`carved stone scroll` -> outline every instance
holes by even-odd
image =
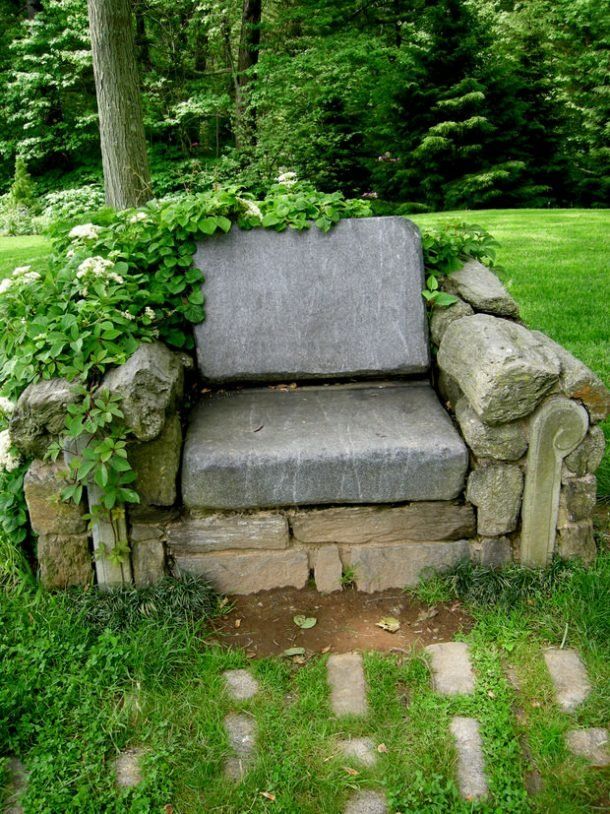
[[[588,416],[584,407],[562,396],[557,396],[549,399],[539,408],[531,419],[529,448],[522,509],[521,564],[533,567],[545,566],[552,556],[555,540],[561,480],[562,459],[575,449],[583,439],[588,429]]]

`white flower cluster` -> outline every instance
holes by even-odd
[[[127,311],[121,311],[120,313],[123,317],[129,321],[131,321],[135,320],[135,316],[129,312]]]
[[[13,271],[11,277],[0,280],[0,294],[4,294],[16,284],[22,284],[29,285],[39,280],[41,275],[35,271],[31,271],[31,266],[16,267]]]
[[[145,221],[149,218],[145,212],[139,211],[129,218],[129,222],[132,224],[143,221]]]
[[[99,226],[90,223],[73,227],[69,233],[69,237],[74,240],[76,239],[87,240],[94,240],[99,236],[100,230]]]
[[[12,452],[10,435],[8,430],[3,430],[0,434],[0,469],[9,472],[13,471],[20,466],[20,458]]]
[[[11,400],[4,396],[0,396],[0,412],[6,417],[10,416],[14,410],[15,404]]]
[[[85,278],[90,279],[97,279],[103,281],[113,281],[119,284],[124,283],[124,279],[121,275],[111,270],[115,267],[113,262],[100,256],[94,256],[86,259],[79,265],[76,274],[77,279],[81,280]]]
[[[246,214],[250,216],[255,217],[260,220],[262,220],[263,216],[261,211],[257,204],[250,200],[238,197],[237,200],[244,208]]]
[[[148,319],[153,320],[154,320],[156,315],[154,310],[151,307],[147,306],[144,310],[144,314]]]
[[[297,173],[289,171],[281,174],[276,179],[278,183],[288,187],[292,186],[297,183]]]

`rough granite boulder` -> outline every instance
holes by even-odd
[[[558,529],[557,540],[557,547],[559,555],[565,559],[581,558],[585,564],[591,563],[595,558],[597,552],[593,532],[593,522],[589,519],[572,523],[568,523]]]
[[[43,458],[49,446],[64,431],[68,405],[75,403],[78,399],[74,385],[64,379],[53,379],[30,384],[20,396],[10,419],[9,429],[12,444],[27,457]]]
[[[478,458],[489,458],[499,460],[517,460],[525,454],[528,444],[527,427],[524,421],[511,422],[504,424],[493,426],[484,423],[470,406],[466,398],[461,398],[455,406],[455,415],[463,435],[469,447]]]
[[[515,530],[520,510],[524,479],[522,471],[518,466],[505,464],[495,464],[479,467],[469,474],[467,489],[467,499],[478,507],[477,518],[478,534],[487,537],[498,536]]]
[[[151,344],[142,344],[123,365],[108,372],[104,378],[102,387],[120,397],[126,425],[140,441],[150,441],[158,437],[165,426],[166,416],[174,409],[183,389],[183,365],[179,357],[158,341]]]
[[[584,405],[588,412],[592,422],[599,422],[604,420],[610,412],[610,393],[601,379],[582,362],[561,346],[542,333],[537,331],[531,332],[547,345],[557,356],[560,362],[561,370],[559,382],[562,392],[569,398],[580,400]]]
[[[567,479],[561,489],[559,505],[558,526],[563,526],[569,523],[589,519],[596,504],[596,479],[594,475],[590,474],[579,478],[575,477]]]
[[[46,589],[64,589],[70,586],[80,586],[85,587],[91,584],[93,580],[93,565],[89,547],[89,540],[86,534],[67,535],[43,534],[39,536],[37,547],[37,556],[40,573],[40,581]]]
[[[469,304],[458,298],[457,302],[449,306],[443,307],[437,306],[433,308],[430,319],[430,331],[432,343],[438,347],[441,342],[447,327],[453,322],[464,317],[471,316],[475,313]]]
[[[487,267],[476,260],[471,260],[464,264],[462,268],[443,279],[443,289],[448,293],[457,295],[471,305],[475,310],[498,316],[518,317],[519,311],[517,303],[507,291],[496,275]]]
[[[446,330],[437,357],[439,368],[456,382],[482,421],[492,425],[507,423],[530,414],[546,394],[557,384],[561,368],[558,357],[545,343],[521,325],[484,314],[478,314],[472,317],[455,321]]]

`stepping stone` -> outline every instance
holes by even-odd
[[[366,689],[362,656],[354,653],[331,655],[327,660],[327,676],[331,691],[331,707],[335,715],[340,716],[354,715],[363,717],[367,712]]]
[[[247,700],[255,696],[259,688],[259,682],[246,670],[240,669],[225,671],[223,675],[225,680],[228,692],[232,699],[238,701]]]
[[[482,745],[478,721],[472,718],[457,716],[452,719],[450,728],[455,740],[458,757],[457,775],[459,789],[463,797],[468,800],[484,798],[487,794],[488,788],[484,772],[484,762],[482,750]]]
[[[26,790],[28,776],[25,767],[21,761],[16,758],[9,758],[7,768],[9,779],[7,790],[7,796],[2,810],[3,814],[23,814],[23,809],[20,803],[21,798]]]
[[[377,755],[374,742],[369,738],[351,738],[338,741],[338,746],[340,751],[345,758],[354,760],[364,766],[371,767],[376,763]]]
[[[567,733],[566,738],[568,748],[575,755],[583,758],[596,767],[604,767],[610,765],[610,753],[608,749],[608,743],[609,739],[607,730],[602,728],[591,728],[585,729],[572,730]]]
[[[557,704],[565,711],[572,711],[582,703],[588,695],[591,688],[584,665],[575,650],[565,650],[554,648],[549,648],[544,653],[546,664],[555,688]]]
[[[384,796],[377,792],[365,790],[358,792],[349,800],[345,810],[345,814],[387,814],[387,805]]]
[[[225,766],[225,776],[229,779],[236,781],[241,781],[253,762],[256,738],[256,723],[252,717],[244,714],[229,714],[223,719],[231,748],[235,754],[227,759]]]
[[[449,642],[430,645],[425,650],[430,655],[433,674],[433,686],[435,691],[444,695],[470,694],[474,693],[475,680],[470,661],[469,646],[462,642]]]
[[[133,748],[122,751],[117,757],[115,763],[116,785],[121,788],[132,788],[138,785],[142,780],[142,775],[140,762],[145,750],[138,748]]]

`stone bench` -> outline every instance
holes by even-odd
[[[348,578],[365,592],[416,584],[425,569],[448,569],[467,556],[495,566],[516,558],[526,565],[544,565],[554,552],[591,559],[594,552],[591,517],[595,496],[594,472],[603,452],[603,434],[597,425],[609,411],[607,389],[585,366],[545,336],[520,324],[517,305],[491,271],[472,260],[444,282],[459,301],[447,308],[433,310],[429,327],[422,296],[424,277],[420,237],[414,225],[402,217],[344,220],[326,235],[313,228],[305,232],[233,231],[200,245],[194,260],[205,275],[206,321],[195,328],[198,370],[187,374],[200,396],[188,417],[181,406],[184,358],[158,343],[141,347],[122,367],[108,373],[103,385],[119,395],[134,441],[130,454],[143,504],[129,511],[130,562],[118,568],[98,553],[106,531],[98,525],[93,534],[98,582],[110,585],[132,578],[144,585],[171,569],[199,573],[230,594],[288,586],[303,587],[312,575],[321,591],[339,590]],[[81,508],[59,508],[55,498],[61,473],[38,460],[25,480],[32,525],[40,535],[41,568],[47,584],[58,586],[91,578]],[[45,443],[56,431],[46,390],[44,414],[35,412],[40,385],[34,385],[21,398],[11,422],[14,441]],[[56,387],[57,413],[65,409],[65,383]]]

